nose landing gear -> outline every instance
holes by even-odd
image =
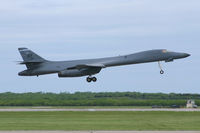
[[[98,81],[97,80],[97,78],[96,77],[92,77],[90,76],[86,78],[87,82],[89,83],[93,81],[94,82]]]
[[[160,74],[164,74],[164,70],[162,68],[160,61],[158,63],[160,70]]]
[[[162,70],[161,69],[160,74],[164,74],[164,71]]]

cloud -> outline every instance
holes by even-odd
[[[101,35],[103,32],[105,35],[116,35],[120,34],[137,36],[146,35],[170,34],[175,31],[181,32],[181,33],[185,31],[180,28],[184,27],[189,29],[184,30],[194,29],[199,26],[200,19],[198,16],[199,8],[196,8],[200,2],[188,2],[185,0],[171,1],[162,1],[156,0],[152,1],[144,0],[104,0],[100,1],[94,0],[95,1],[87,0],[78,0],[70,1],[60,0],[56,1],[50,0],[45,0],[41,1],[37,0],[29,0],[31,1],[21,0],[16,1],[14,0],[8,0],[2,2],[0,6],[0,16],[1,20],[0,22],[2,31],[0,32],[3,37],[7,33],[13,34],[20,33],[16,36],[27,36],[28,34],[31,36],[36,36],[42,34],[46,36],[56,32],[60,31],[60,35],[63,36],[70,34],[79,36],[79,34],[91,36],[95,35],[96,36]]]

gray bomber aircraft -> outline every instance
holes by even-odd
[[[161,67],[160,61],[171,62],[176,59],[186,58],[186,57],[190,56],[190,54],[184,53],[172,52],[165,49],[153,50],[146,51],[128,55],[112,57],[95,59],[74,60],[70,61],[50,61],[43,58],[26,48],[20,48],[18,49],[24,61],[19,63],[26,65],[27,68],[28,69],[18,73],[19,76],[36,76],[48,74],[57,73],[59,77],[75,77],[88,76],[86,80],[88,81],[86,82],[92,82],[90,81],[96,82],[97,78],[91,76],[98,73],[104,68],[116,66],[135,64],[154,62],[158,62],[160,70],[160,74],[164,74],[164,72]]]

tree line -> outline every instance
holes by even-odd
[[[193,99],[195,100],[197,105],[200,105],[200,94],[178,94],[172,93],[168,94],[160,93],[150,93],[128,92],[100,92],[98,93],[90,92],[62,93],[57,94],[55,93],[44,93],[40,92],[34,93],[14,93],[9,92],[5,93],[0,93],[0,106],[151,106],[155,105],[162,106],[169,106],[174,105],[185,106],[186,103],[188,99]]]

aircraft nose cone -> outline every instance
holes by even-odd
[[[192,56],[190,54],[186,53],[184,53],[184,57],[187,57]]]
[[[185,58],[191,56],[190,54],[186,53],[175,53],[173,57],[175,57],[172,59],[178,59]]]

